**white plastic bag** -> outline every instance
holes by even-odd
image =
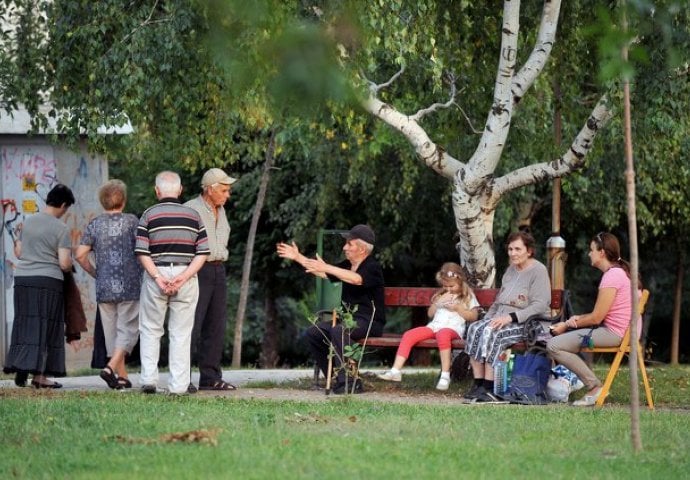
[[[569,379],[562,377],[555,377],[551,376],[546,385],[546,393],[549,399],[554,402],[564,403],[568,401],[571,390],[571,385]]]
[[[578,390],[584,387],[584,385],[577,376],[576,374],[564,366],[559,364],[555,366],[552,370],[552,375],[558,378],[564,378],[569,381],[570,385],[570,393]]]

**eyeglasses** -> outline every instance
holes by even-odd
[[[603,238],[604,232],[601,232],[597,234],[595,238],[602,247],[604,246],[604,242]]]
[[[441,276],[443,276],[451,278],[461,278],[461,274],[452,271],[449,271],[445,272],[441,272]]]

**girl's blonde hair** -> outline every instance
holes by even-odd
[[[466,281],[462,268],[459,264],[452,262],[447,262],[442,265],[441,269],[437,272],[435,277],[437,282],[440,286],[443,286],[445,282],[455,281],[460,287],[460,299],[468,308],[470,303],[470,289]],[[440,294],[444,291],[441,289],[436,295]]]

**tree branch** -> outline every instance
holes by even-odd
[[[586,156],[592,147],[594,139],[599,131],[613,116],[613,112],[609,104],[608,96],[604,95],[600,99],[584,125],[566,152],[559,158],[549,162],[542,162],[518,169],[493,180],[488,187],[489,196],[484,203],[485,208],[495,208],[501,197],[506,193],[517,188],[566,175],[582,167]]]
[[[379,91],[389,86],[399,78],[405,70],[404,64],[387,82],[380,84],[376,84],[373,82],[368,80],[363,73],[361,75],[369,85],[369,89],[370,95],[375,96],[377,95]]]
[[[452,179],[457,171],[464,166],[461,162],[446,153],[444,149],[433,142],[423,128],[413,119],[380,100],[373,95],[361,103],[367,111],[403,134],[412,145],[416,153],[424,164],[448,179]]]
[[[515,71],[519,25],[520,0],[504,0],[503,17],[501,32],[501,47],[497,72],[495,82],[493,100],[479,144],[468,162],[468,166],[464,171],[464,178],[456,180],[462,183],[468,193],[478,192],[495,170],[501,156],[509,130],[512,116],[513,107],[511,86]]]
[[[477,134],[481,134],[483,132],[482,131],[475,128],[471,120],[464,110],[459,104],[455,103],[455,104],[458,108],[467,122],[469,126],[473,133]]]
[[[159,0],[156,0],[146,20],[122,38],[121,43],[124,43],[141,29],[148,25],[159,23],[162,23],[170,21],[170,18],[166,18],[158,20],[151,20],[158,6]]]
[[[542,12],[541,21],[535,45],[528,59],[520,70],[515,75],[512,81],[511,89],[513,97],[513,106],[518,103],[535,80],[543,70],[550,55],[555,39],[558,23],[561,0],[545,0]]]
[[[411,120],[417,122],[425,116],[434,112],[442,108],[449,108],[455,104],[455,99],[457,92],[455,81],[455,77],[453,74],[449,74],[450,90],[450,97],[448,101],[444,103],[437,102],[426,108],[421,109],[410,117]]]

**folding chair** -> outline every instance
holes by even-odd
[[[624,355],[631,353],[630,336],[631,334],[629,326],[619,346],[615,347],[602,347],[582,348],[580,352],[597,353],[614,353],[616,354],[610,368],[600,394],[595,405],[601,407],[607,396],[614,379],[618,371]],[[637,355],[639,368],[644,384],[647,402],[649,409],[653,410],[654,406],[650,387],[644,362],[644,357],[642,348],[636,335]],[[639,309],[640,317],[644,312],[645,306],[649,297],[650,293],[646,288],[642,293],[639,299]]]

